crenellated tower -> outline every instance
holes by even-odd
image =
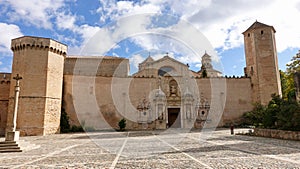
[[[11,43],[11,49],[14,55],[13,60],[12,73],[11,78],[18,74],[23,78],[20,83],[20,92],[17,122],[17,130],[19,130],[22,135],[43,135],[56,133],[60,131],[61,100],[62,96],[63,74],[64,60],[67,50],[67,46],[63,44],[48,38],[44,38],[24,36],[19,38],[13,39]],[[9,104],[7,122],[7,129],[9,129],[12,122],[12,118],[14,98],[14,87],[15,83],[11,83],[9,98]]]
[[[244,41],[246,62],[245,75],[251,78],[252,101],[255,102],[261,103],[265,105],[271,100],[271,94],[275,94],[282,95],[280,77],[278,66],[277,52],[276,48],[275,35],[275,31],[274,27],[256,21],[243,33],[244,37]]]

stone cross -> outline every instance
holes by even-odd
[[[18,141],[19,139],[20,132],[18,131],[16,131],[17,119],[18,103],[20,87],[19,83],[22,78],[22,77],[18,76],[20,75],[18,74],[12,79],[16,80],[15,92],[14,99],[13,115],[13,119],[10,130],[11,131],[7,131],[5,141]]]
[[[17,114],[18,108],[18,103],[19,95],[20,87],[19,83],[20,85],[20,80],[23,78],[18,74],[14,77],[12,78],[16,80],[15,92],[14,103],[13,119],[12,130],[13,132],[16,131]]]

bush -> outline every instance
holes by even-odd
[[[61,133],[76,132],[82,132],[84,131],[82,127],[81,126],[77,126],[73,125],[72,128],[69,123],[69,117],[63,108],[62,107],[61,114],[60,125],[60,129]]]
[[[66,133],[70,131],[69,117],[63,108],[62,107],[61,113],[60,126],[60,130],[62,133]]]
[[[242,118],[243,120],[241,121],[243,121],[242,125],[247,126],[252,125],[256,127],[262,126],[262,122],[266,107],[260,104],[256,103],[254,106],[254,109],[252,111],[248,112],[245,113]]]
[[[84,130],[81,126],[77,126],[73,125],[70,131],[71,132],[84,132]]]
[[[119,122],[118,124],[120,131],[124,131],[126,127],[126,119],[122,118]]]
[[[297,102],[293,99],[283,100],[285,99],[280,98],[280,96],[272,95],[272,99],[267,106],[264,106],[260,104],[256,104],[253,110],[249,112],[246,112],[243,116],[243,124],[246,125],[252,125],[256,127],[275,129],[290,130],[296,131],[294,130],[300,131],[300,107],[298,102]]]

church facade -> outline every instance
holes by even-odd
[[[45,135],[60,132],[60,123],[61,111],[65,111],[68,115],[70,124],[98,130],[113,128],[117,130],[119,121],[125,117],[127,124],[126,129],[137,130],[167,129],[171,127],[188,129],[195,128],[206,128],[238,123],[243,113],[252,109],[255,102],[266,104],[271,98],[271,94],[281,94],[281,87],[279,75],[275,38],[275,29],[271,26],[256,21],[243,33],[244,37],[246,64],[244,77],[229,78],[223,77],[221,72],[213,68],[209,54],[205,52],[202,58],[202,68],[197,72],[190,70],[188,66],[166,55],[162,59],[155,60],[150,56],[140,63],[138,72],[129,77],[129,60],[125,58],[105,56],[97,57],[67,56],[67,46],[59,42],[46,38],[24,36],[12,40],[11,48],[14,54],[12,69],[12,73],[0,73],[0,135],[4,135],[6,130],[11,128],[13,112],[14,96],[14,88],[15,84],[13,77],[18,74],[23,77],[20,83],[20,91],[17,121],[17,129],[23,135]]]

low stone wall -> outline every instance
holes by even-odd
[[[282,130],[268,129],[263,129],[255,128],[253,133],[255,136],[259,136],[266,137],[282,139],[293,140],[299,140],[300,142],[300,131],[286,131]]]

